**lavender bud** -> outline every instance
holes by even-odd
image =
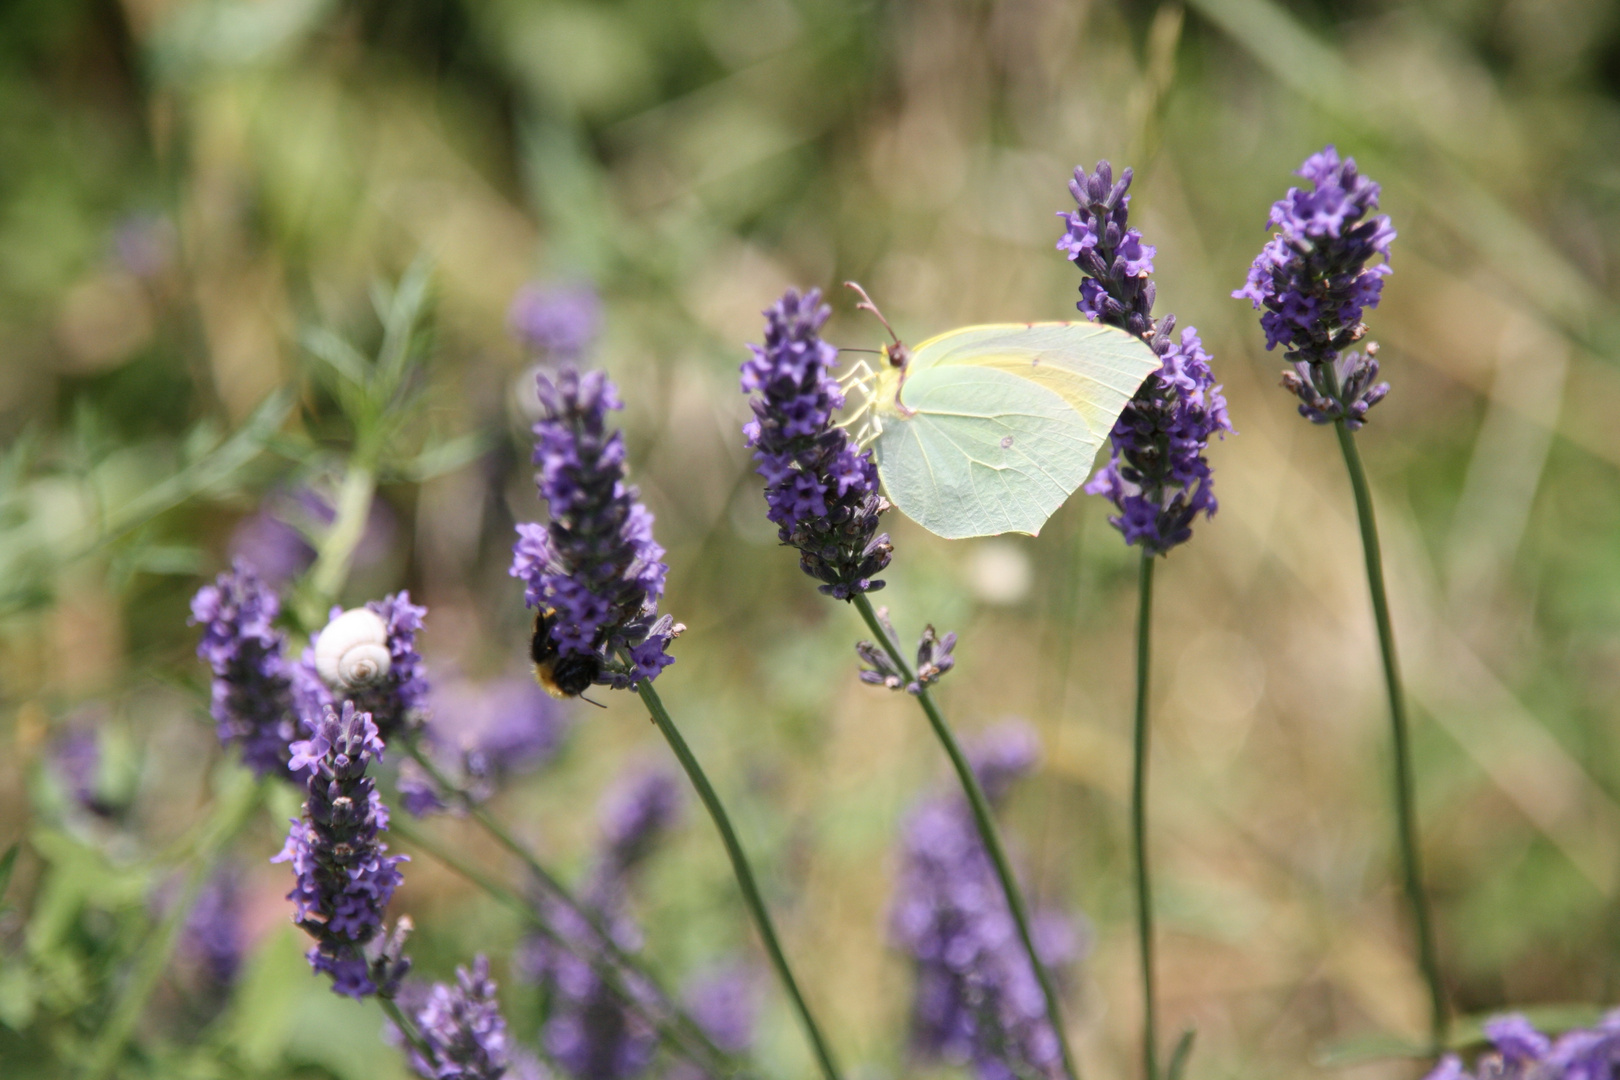
[[[280,773],[289,761],[289,745],[295,734],[292,691],[285,653],[285,637],[271,625],[279,613],[279,598],[264,585],[251,565],[238,558],[230,571],[219,575],[214,584],[201,588],[193,599],[191,622],[204,626],[197,653],[212,668],[211,709],[222,744],[240,746],[243,762],[258,776]]]
[[[1364,310],[1378,305],[1384,277],[1391,273],[1389,247],[1396,235],[1386,215],[1368,216],[1379,204],[1380,185],[1360,175],[1352,158],[1341,159],[1332,145],[1307,159],[1297,174],[1312,182],[1310,192],[1294,187],[1272,207],[1268,223],[1278,229],[1251,265],[1246,285],[1231,295],[1259,309],[1268,351],[1280,345],[1294,370],[1283,373],[1283,386],[1300,398],[1299,413],[1316,424],[1343,420],[1352,431],[1364,423],[1368,410],[1387,394],[1389,385],[1375,382],[1378,370],[1372,345],[1362,355],[1346,349],[1365,336]],[[1380,260],[1375,266],[1366,265],[1376,255]]]
[[[885,583],[873,577],[887,566],[893,549],[887,534],[878,533],[879,517],[890,505],[878,492],[877,470],[870,450],[861,451],[832,418],[845,399],[830,371],[838,365],[838,349],[820,339],[819,331],[831,313],[815,288],[802,295],[791,289],[766,314],[765,345],[749,345],[752,355],[742,366],[741,390],[749,395],[754,417],[742,429],[763,477],[769,519],[778,525],[780,541],[801,551],[801,569],[823,583],[819,590],[840,600],[878,589]]]
[[[916,664],[916,678],[908,681],[901,670],[892,662],[886,649],[871,641],[858,641],[855,647],[858,656],[868,667],[859,673],[863,682],[893,690],[903,689],[914,695],[920,694],[922,689],[935,683],[954,666],[953,650],[957,640],[955,632],[948,632],[941,639],[932,625],[928,625],[919,639]],[[889,619],[886,608],[879,608],[876,614],[880,624],[892,642],[898,640]]]
[[[521,523],[510,574],[525,581],[528,605],[555,612],[550,633],[561,655],[597,657],[603,667],[596,681],[621,689],[655,677],[672,661],[667,644],[685,628],[657,612],[667,569],[652,533],[653,515],[639,502],[637,490],[625,482],[623,434],[606,430],[607,412],[621,407],[615,387],[600,371],[582,374],[567,366],[553,379],[536,376],[543,416],[535,425],[537,483],[552,515],[547,525]]]

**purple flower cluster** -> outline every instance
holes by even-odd
[[[609,985],[586,955],[602,947],[596,931],[575,912],[549,899],[542,902],[549,922],[573,948],[539,936],[531,937],[521,950],[519,965],[527,976],[548,990],[554,1007],[541,1032],[548,1055],[578,1080],[626,1080],[645,1071],[653,1061],[658,1041],[657,1031],[643,1014],[658,1009],[658,991],[634,972],[620,968],[616,987]],[[602,846],[586,890],[585,903],[597,914],[619,949],[632,952],[641,945],[641,931],[625,909],[630,876],[674,822],[679,808],[679,786],[669,774],[654,770],[627,774],[606,794],[601,807]],[[626,996],[644,1007],[632,1009]]]
[[[386,629],[386,647],[390,656],[388,672],[375,683],[351,688],[333,687],[324,682],[316,669],[314,643],[306,649],[293,673],[293,691],[297,712],[306,731],[314,728],[327,707],[335,708],[351,700],[359,711],[370,715],[385,743],[412,720],[423,715],[429,688],[421,657],[416,648],[416,635],[422,628],[427,608],[412,603],[407,590],[365,604],[366,609],[377,615]],[[343,609],[334,606],[329,613],[329,623],[343,614]]]
[[[507,1072],[506,1025],[496,998],[496,985],[490,977],[487,957],[478,955],[471,968],[457,967],[455,986],[435,982],[420,1007],[413,1011],[415,1024],[429,1052],[427,1057],[413,1047],[409,1055],[411,1067],[427,1080],[499,1080]]]
[[[197,653],[212,668],[211,710],[221,742],[240,746],[244,763],[260,777],[283,770],[289,758],[289,746],[296,733],[289,668],[284,656],[285,637],[271,626],[281,609],[277,595],[263,584],[253,567],[238,558],[231,569],[198,591],[191,604],[191,623],[204,626]]]
[[[601,371],[582,374],[567,366],[552,380],[543,374],[536,376],[543,416],[535,426],[537,483],[551,513],[548,525],[519,523],[511,574],[525,581],[528,605],[555,612],[551,633],[561,655],[594,656],[604,665],[596,681],[621,689],[657,676],[673,660],[666,648],[682,627],[657,612],[667,569],[652,532],[653,516],[638,500],[638,491],[625,482],[625,451],[621,432],[606,430],[607,412],[622,407],[614,386]],[[628,667],[619,661],[621,652],[629,655]]]
[[[266,584],[278,588],[310,567],[317,554],[308,537],[334,522],[337,512],[328,496],[310,486],[270,493],[258,511],[238,524],[228,543],[232,556],[244,558],[255,567]],[[353,565],[359,569],[376,563],[392,548],[397,522],[384,500],[373,500],[365,528],[353,554]]]
[[[425,725],[426,749],[447,772],[460,777],[462,789],[478,802],[488,798],[505,779],[541,768],[558,754],[571,726],[571,714],[528,677],[510,677],[480,686],[460,681],[434,689],[429,698],[429,718]],[[445,796],[413,760],[401,764],[399,789],[403,806],[415,816],[446,809]]]
[[[237,867],[227,864],[211,877],[200,892],[187,919],[181,949],[199,964],[215,986],[227,986],[234,982],[245,948],[242,906],[243,896],[241,873]]]
[[[1130,168],[1115,182],[1109,162],[1101,161],[1091,175],[1078,167],[1069,186],[1078,210],[1063,214],[1068,228],[1058,244],[1085,274],[1078,307],[1089,319],[1124,329],[1145,341],[1160,358],[1161,368],[1147,378],[1122,412],[1111,434],[1111,459],[1085,487],[1087,493],[1105,495],[1119,512],[1110,519],[1129,544],[1141,544],[1146,552],[1162,555],[1190,538],[1192,524],[1198,515],[1212,516],[1217,507],[1209,464],[1204,454],[1211,436],[1232,431],[1220,386],[1215,385],[1209,358],[1194,328],[1188,327],[1175,337],[1173,315],[1155,323],[1152,312],[1156,288],[1151,280],[1153,248],[1128,223]]]
[[[838,364],[838,349],[820,339],[819,331],[831,313],[817,289],[802,294],[790,289],[766,314],[765,345],[749,345],[752,355],[742,366],[741,390],[749,395],[754,417],[743,429],[764,480],[769,519],[778,525],[780,541],[801,551],[801,569],[823,583],[819,590],[840,600],[881,588],[885,582],[873,578],[888,565],[893,549],[887,534],[878,532],[879,517],[890,505],[878,492],[877,470],[871,452],[859,450],[844,430],[832,424],[845,398],[831,372]]]
[[[601,302],[594,289],[586,284],[545,285],[531,284],[523,287],[514,298],[508,311],[508,324],[514,336],[535,352],[559,363],[580,360],[598,335],[601,319]]]
[[[734,1056],[745,1055],[753,1045],[757,1018],[757,979],[755,971],[740,963],[728,962],[703,971],[686,983],[682,991],[682,1000],[688,1013],[718,1049]],[[673,1062],[664,1075],[664,1080],[706,1080],[715,1075],[692,1060]]]
[[[1380,186],[1359,173],[1353,159],[1341,159],[1332,145],[1307,159],[1297,174],[1311,182],[1311,191],[1294,187],[1272,207],[1268,223],[1278,230],[1253,262],[1245,287],[1231,294],[1261,310],[1268,350],[1281,345],[1294,369],[1284,374],[1284,386],[1301,398],[1300,414],[1321,424],[1343,419],[1352,431],[1363,424],[1368,410],[1388,393],[1388,384],[1376,382],[1378,366],[1370,347],[1364,354],[1346,350],[1364,337],[1363,311],[1378,304],[1395,233],[1386,215],[1368,216],[1378,207]],[[1367,266],[1376,255],[1381,262]]]
[[[1620,1009],[1607,1014],[1594,1028],[1572,1030],[1553,1040],[1539,1031],[1523,1016],[1514,1015],[1498,1018],[1484,1024],[1484,1034],[1492,1048],[1478,1058],[1472,1071],[1466,1069],[1457,1054],[1447,1054],[1425,1080],[1613,1080],[1620,1068]]]
[[[102,756],[96,727],[80,721],[72,722],[54,735],[49,745],[47,757],[53,774],[73,804],[98,817],[113,817],[121,808],[103,794],[101,779]]]
[[[911,1016],[911,1048],[920,1060],[971,1066],[979,1080],[1014,1080],[1023,1076],[1057,1076],[1061,1066],[1060,1047],[1048,1021],[1041,987],[1018,938],[1015,924],[964,797],[954,793],[926,799],[909,814],[902,836],[899,875],[890,920],[892,940],[912,957],[916,983]],[[1003,798],[1014,780],[1032,769],[1037,751],[1033,733],[1020,724],[992,730],[969,754],[981,783],[993,800]],[[1076,958],[1078,935],[1069,920],[1054,912],[1037,913],[1033,927],[1042,962],[1057,968]]]
[[[295,921],[318,942],[307,954],[312,967],[333,977],[335,992],[358,998],[374,993],[392,996],[410,963],[398,954],[399,941],[391,941],[379,951],[369,948],[382,930],[384,910],[402,878],[396,866],[405,856],[388,855],[379,835],[387,829],[389,815],[366,769],[382,759],[384,747],[372,718],[346,700],[341,715],[329,705],[308,739],[293,743],[290,770],[309,770],[303,817],[294,821],[283,850],[272,862],[291,862],[297,881],[287,897],[295,902]]]

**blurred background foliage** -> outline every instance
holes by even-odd
[[[914,709],[855,680],[855,613],[820,597],[773,538],[741,438],[736,366],[781,288],[860,279],[910,340],[970,321],[1071,318],[1078,275],[1053,248],[1070,169],[1103,157],[1137,169],[1133,220],[1158,248],[1159,307],[1203,331],[1241,434],[1212,449],[1222,512],[1161,570],[1156,788],[1165,1026],[1197,1025],[1199,1076],[1296,1076],[1342,1065],[1323,1049],[1372,1033],[1418,1034],[1423,1002],[1397,909],[1381,691],[1349,497],[1329,436],[1296,417],[1238,287],[1292,167],[1330,141],[1379,181],[1401,239],[1374,330],[1394,390],[1363,438],[1385,525],[1398,631],[1417,717],[1421,809],[1446,969],[1460,1010],[1613,1001],[1620,986],[1620,367],[1620,8],[1593,0],[1189,0],[1188,7],[1120,0],[15,0],[0,8],[0,844],[26,840],[0,914],[0,1073],[61,1077],[82,1061],[167,890],[242,780],[213,740],[186,602],[264,500],[297,488],[333,492],[350,444],[341,395],[306,345],[324,331],[371,355],[383,335],[372,292],[423,255],[433,266],[417,394],[380,472],[377,537],[343,593],[350,604],[405,586],[430,609],[422,648],[439,679],[521,671],[526,632],[520,592],[505,574],[513,522],[539,515],[526,461],[525,352],[507,330],[506,305],[525,281],[588,282],[605,298],[604,333],[591,358],[621,382],[632,467],[670,554],[669,610],[690,626],[660,687],[742,821],[812,999],[857,1076],[902,1075],[909,976],[883,935],[896,823],[943,767]],[[1077,496],[1041,537],[945,544],[896,517],[888,603],[904,635],[931,621],[962,636],[945,704],[965,730],[1016,714],[1041,730],[1045,765],[1010,806],[1010,826],[1040,895],[1085,912],[1092,949],[1070,976],[1072,1021],[1091,1076],[1129,1076],[1136,1020],[1124,848],[1132,562],[1096,501]],[[255,945],[233,992],[212,999],[177,961],[137,1025],[127,1075],[397,1077],[375,1013],[334,997],[304,967],[272,855],[295,803],[290,791],[238,841]],[[548,857],[577,872],[595,834],[590,802],[627,761],[662,760],[663,746],[627,694],[584,712],[562,760],[495,804]],[[651,957],[671,973],[753,944],[717,843],[692,812],[637,896]],[[418,971],[441,978],[478,949],[492,953],[514,1031],[531,1039],[538,1005],[507,973],[517,922],[421,855],[396,903],[416,918]],[[89,729],[99,744],[98,814],[78,813],[46,763],[62,733]],[[809,1064],[784,1003],[770,997],[759,1054],[765,1076],[804,1075]],[[872,347],[880,331],[838,295],[833,340]],[[484,838],[449,820],[432,826],[492,868],[513,869]],[[1415,1064],[1359,1063],[1356,1076],[1410,1076]]]

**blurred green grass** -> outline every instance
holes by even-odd
[[[308,326],[375,336],[366,290],[426,251],[436,264],[428,423],[441,434],[485,433],[499,465],[381,489],[403,526],[391,557],[352,583],[351,602],[406,584],[432,609],[423,646],[435,669],[491,674],[521,662],[523,615],[505,569],[511,521],[537,516],[513,390],[526,361],[504,326],[507,301],[526,279],[590,279],[608,301],[607,331],[593,358],[622,382],[632,465],[671,554],[670,610],[689,625],[664,692],[733,803],[835,1042],[874,1076],[902,1071],[906,972],[882,944],[890,846],[900,814],[943,770],[913,711],[854,680],[855,615],[817,596],[769,531],[741,439],[736,364],[780,288],[861,279],[909,338],[970,321],[1065,317],[1079,281],[1052,245],[1070,168],[1103,157],[1138,168],[1135,215],[1158,252],[1159,307],[1204,332],[1241,433],[1212,451],[1223,509],[1161,574],[1158,789],[1167,1025],[1198,1023],[1201,1075],[1299,1076],[1326,1044],[1372,1031],[1417,1032],[1422,1008],[1396,909],[1376,662],[1348,502],[1329,437],[1294,417],[1247,307],[1229,299],[1298,160],[1332,140],[1380,181],[1401,239],[1375,331],[1393,390],[1363,439],[1388,536],[1397,622],[1418,713],[1422,811],[1446,964],[1460,1009],[1614,1000],[1620,968],[1620,748],[1613,735],[1620,639],[1620,323],[1610,268],[1620,251],[1620,18],[1592,0],[1442,0],[1405,4],[1197,0],[1184,11],[1133,4],[660,0],[591,3],[80,0],[0,9],[0,541],[9,607],[0,628],[0,843],[54,824],[31,790],[46,733],[86,701],[105,701],[139,760],[136,801],[122,826],[74,841],[148,884],[205,801],[214,749],[184,603],[263,492],[333,466],[344,430],[297,343]],[[1123,847],[1131,561],[1092,500],[1076,499],[1041,537],[948,545],[897,519],[888,603],[905,634],[929,620],[963,635],[946,705],[966,729],[1015,713],[1041,728],[1046,766],[1012,808],[1012,827],[1044,893],[1072,900],[1094,923],[1094,952],[1077,974],[1076,1031],[1094,1076],[1128,1075],[1134,1026]],[[395,1075],[390,1053],[312,1059],[327,993],[288,962],[278,874],[264,869],[258,989],[280,1029],[246,1005],[195,1039],[172,992],[153,1005],[142,1067],[180,1075]],[[0,1055],[44,1077],[71,1059],[144,911],[139,890],[79,910],[64,977],[21,1022],[21,915],[0,924]],[[661,754],[636,708],[622,701],[585,718],[564,762],[498,804],[554,859],[579,868],[593,836],[588,805],[624,761]],[[639,896],[652,956],[677,972],[749,941],[720,852],[693,813]],[[399,900],[417,916],[421,969],[440,978],[475,949],[492,949],[516,1030],[531,1035],[535,1005],[504,973],[516,925],[421,858]],[[212,451],[281,385],[297,387],[295,414],[263,453],[114,529],[116,509]],[[798,1075],[807,1065],[786,1008],[772,999],[762,1057],[767,1075]],[[27,853],[8,899],[27,913],[41,903],[45,855]],[[840,303],[833,339],[870,346],[879,331]],[[280,843],[268,821],[240,845],[252,865]]]

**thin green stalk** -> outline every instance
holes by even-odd
[[[434,1055],[417,1028],[405,1015],[394,1000],[379,996],[378,1000],[383,1010],[405,1039],[422,1057],[425,1062],[432,1063]]]
[[[144,941],[129,978],[101,1029],[85,1073],[87,1080],[105,1080],[113,1074],[151,995],[168,964],[190,913],[223,852],[251,819],[272,780],[267,778],[242,786],[219,811],[214,832],[200,844],[181,893],[152,933]]]
[[[1157,1023],[1154,960],[1154,917],[1148,856],[1147,792],[1149,748],[1149,688],[1150,680],[1152,588],[1155,555],[1144,549],[1140,560],[1136,695],[1133,752],[1132,831],[1137,907],[1137,923],[1143,999],[1143,1059],[1145,1080],[1157,1080]]]
[[[689,1057],[704,1056],[724,1074],[737,1072],[732,1057],[715,1045],[703,1028],[672,1004],[673,998],[654,975],[617,945],[597,917],[571,895],[536,859],[487,814],[480,824],[503,846],[515,853],[526,865],[572,913],[587,921],[609,962],[557,934],[529,901],[482,873],[421,832],[403,817],[394,817],[389,829],[410,845],[417,847],[513,910],[550,941],[586,961],[624,1003],[650,1021],[670,1045],[680,1047]],[[648,1013],[641,1002],[623,988],[617,968],[633,971],[652,988],[663,1006],[673,1018],[673,1025]],[[457,793],[471,812],[473,804],[430,763],[426,761],[441,789]],[[424,762],[409,739],[405,746],[416,760]]]
[[[299,614],[309,627],[324,625],[328,606],[335,601],[348,577],[353,557],[368,522],[376,485],[375,452],[366,445],[359,445],[351,459],[338,493],[333,524],[324,539],[309,576]]]
[[[1369,488],[1355,442],[1343,419],[1334,424],[1354,492],[1369,585],[1381,650],[1392,724],[1397,831],[1402,857],[1405,887],[1417,938],[1419,966],[1429,989],[1431,1048],[1437,1054],[1447,1044],[1448,1013],[1421,867],[1415,804],[1415,791],[1406,712],[1384,579],[1379,541]]]
[[[935,733],[951,762],[967,797],[981,840],[990,855],[1022,943],[1043,993],[1048,1020],[1058,1043],[1066,1077],[1070,1080],[1078,1080],[1079,1074],[1068,1040],[1055,987],[1035,948],[1026,905],[994,823],[988,801],[962,749],[934,703],[927,688],[923,687],[917,698]],[[853,596],[853,602],[871,631],[882,644],[893,662],[908,682],[915,681],[915,674],[898,646],[878,620],[866,595],[862,593]]]
[[[723,806],[700,765],[672,720],[650,680],[644,678],[638,685],[638,692],[702,800],[720,834],[742,893],[772,963],[797,1012],[825,1080],[838,1080],[839,1073],[830,1048],[823,1036],[802,994],[777,937],[770,915],[757,885],[750,865]]]

